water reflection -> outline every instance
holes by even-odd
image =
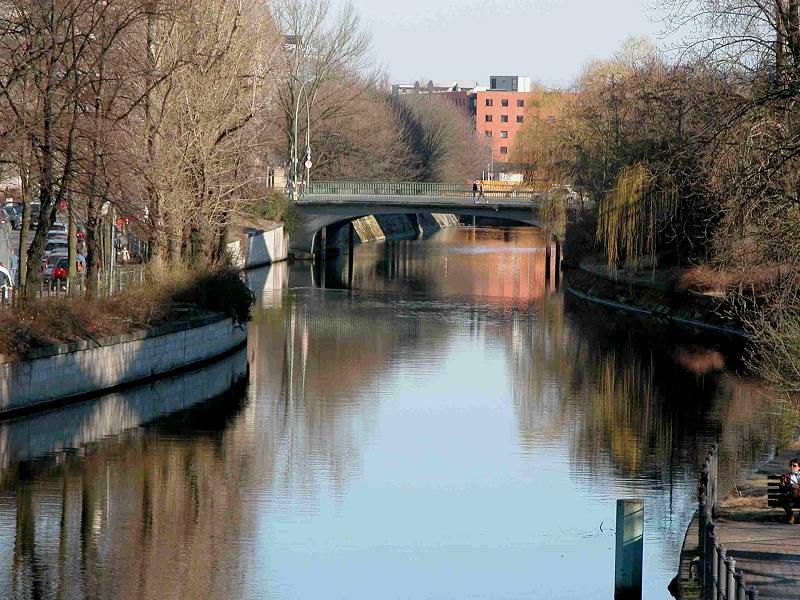
[[[215,586],[214,571],[222,567],[238,569],[239,553],[213,543],[224,533],[251,526],[243,523],[237,489],[217,485],[225,473],[244,469],[249,459],[246,447],[236,448],[235,439],[224,439],[228,424],[244,408],[247,367],[247,353],[243,350],[204,369],[164,380],[155,384],[46,413],[0,424],[3,445],[0,496],[0,598],[167,598],[220,596],[227,589]],[[192,444],[185,444],[175,433],[192,436]]]
[[[737,350],[711,340],[697,341],[572,300],[546,281],[541,239],[534,230],[458,230],[446,230],[425,240],[358,246],[350,268],[346,254],[323,265],[281,265],[248,274],[260,301],[249,334],[250,387],[244,391],[100,440],[71,436],[51,448],[81,447],[41,462],[8,451],[0,501],[0,597],[263,598],[607,598],[612,596],[614,500],[627,495],[646,498],[645,598],[664,598],[693,505],[697,461],[712,439],[721,438],[728,463],[754,461],[780,441],[787,422],[754,385],[733,375]]]

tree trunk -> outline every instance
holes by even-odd
[[[30,217],[31,211],[30,186],[27,169],[24,165],[26,160],[23,152],[23,164],[19,166],[23,207],[19,241],[18,256],[18,272],[20,297],[25,297],[25,291],[27,283],[27,241],[30,230]]]
[[[97,294],[98,288],[98,282],[100,259],[100,244],[98,226],[99,209],[97,200],[93,192],[90,192],[87,209],[86,230],[86,296],[93,297]]]
[[[145,122],[147,141],[148,166],[150,171],[147,175],[147,197],[149,218],[153,227],[150,239],[150,260],[157,273],[164,269],[164,260],[167,246],[164,234],[164,224],[160,199],[154,181],[154,174],[157,152],[157,141],[156,137],[157,129],[155,121],[155,108],[156,96],[154,87],[156,67],[156,18],[155,13],[156,1],[152,0],[147,16],[146,31],[146,41],[149,69],[145,84],[147,88],[145,100]]]
[[[71,198],[68,203],[68,263],[69,267],[68,276],[68,288],[70,293],[74,293],[76,284],[78,279],[77,266],[77,221],[74,203]]]

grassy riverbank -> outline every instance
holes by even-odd
[[[589,297],[627,307],[636,312],[649,313],[654,317],[703,326],[745,334],[743,325],[737,318],[723,287],[719,286],[703,273],[689,269],[666,269],[646,271],[624,271],[610,272],[606,264],[600,260],[588,259],[582,261],[580,267],[569,271],[567,279],[568,287]],[[720,276],[715,281],[724,281]]]
[[[108,336],[125,334],[193,316],[214,313],[223,313],[242,323],[248,321],[253,298],[239,271],[226,265],[202,271],[176,269],[160,274],[149,272],[144,283],[116,295],[97,299],[78,296],[36,300],[24,306],[0,309],[0,354],[23,356],[30,350],[54,344],[68,343]]]

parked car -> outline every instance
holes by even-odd
[[[48,230],[48,235],[52,233],[54,234],[59,233],[63,233],[61,234],[67,235],[68,231],[68,227],[63,223],[58,221],[53,223],[49,231]]]
[[[17,230],[21,228],[22,214],[20,210],[17,205],[13,204],[6,204],[2,209],[6,214],[9,221],[11,225],[12,229]]]
[[[0,302],[4,302],[8,301],[13,289],[13,281],[10,272],[4,267],[0,266]]]
[[[69,263],[68,257],[60,257],[58,261],[54,261],[52,270],[49,276],[51,281],[56,283],[66,281],[68,277]],[[77,269],[79,276],[85,272],[85,257],[82,255],[77,255],[76,260]]]
[[[59,250],[62,250],[66,251],[68,248],[68,242],[65,238],[64,240],[58,239],[49,238],[46,242],[44,249],[44,256],[51,254]]]
[[[41,213],[41,204],[37,202],[31,203],[30,208],[30,217],[31,227],[37,227],[39,221]]]
[[[59,249],[59,250],[45,255],[42,260],[42,264],[41,271],[43,280],[48,280],[51,276],[56,264],[62,259],[68,257],[67,249]]]
[[[67,234],[55,231],[49,231],[47,235],[46,242],[55,241],[62,241],[66,242],[68,238]]]

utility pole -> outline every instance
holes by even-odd
[[[295,103],[294,119],[294,129],[292,153],[293,199],[296,203],[299,199],[298,180],[299,163],[298,148],[298,121],[301,97],[305,98],[307,120],[306,135],[305,167],[306,169],[306,187],[310,180],[310,169],[312,165],[311,157],[310,136],[310,106],[313,100],[309,101],[308,92],[305,87],[310,81],[303,81],[300,86]]]

